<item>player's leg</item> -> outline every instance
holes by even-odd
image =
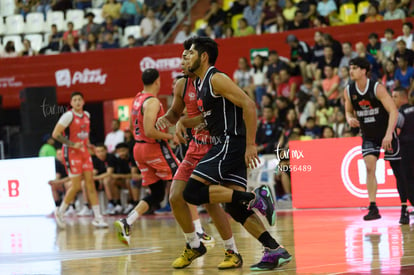
[[[204,243],[205,244],[211,244],[215,242],[215,239],[211,236],[206,233],[201,223],[201,220],[198,211],[198,207],[194,205],[188,204],[191,214],[192,222],[194,226],[196,233],[200,239],[200,241]],[[183,198],[181,199],[186,203]],[[182,194],[181,192],[181,196],[182,198]]]
[[[111,181],[110,188],[112,196],[112,202],[114,206],[114,208],[110,211],[107,213],[111,215],[116,215],[121,214],[123,209],[121,204],[120,193],[122,189],[125,185],[125,179],[114,179]]]
[[[368,214],[364,216],[364,220],[372,220],[381,218],[378,208],[376,204],[377,183],[375,174],[376,168],[376,163],[378,158],[376,155],[370,154],[365,156],[364,155],[364,160],[366,167],[367,175],[366,180],[369,200],[370,204],[369,206],[369,210]]]
[[[81,189],[81,184],[82,176],[81,174],[75,175],[71,174],[71,183],[72,183],[70,187],[67,191],[63,200],[59,208],[55,209],[55,216],[57,224],[59,228],[64,229],[66,226],[63,216],[68,207],[74,200],[77,194]]]
[[[108,224],[105,222],[101,213],[99,202],[98,193],[97,194],[95,183],[93,179],[93,173],[91,170],[87,170],[83,172],[83,174],[85,183],[85,187],[88,198],[95,218],[92,222],[92,224],[96,227],[101,228],[108,227]]]
[[[103,183],[104,189],[108,202],[107,208],[105,212],[107,214],[109,214],[113,209],[115,207],[111,190],[112,181],[114,181],[115,180],[111,177],[106,177],[103,179]]]

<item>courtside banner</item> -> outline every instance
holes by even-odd
[[[362,139],[359,137],[347,138],[322,139],[306,141],[294,141],[290,142],[290,165],[278,167],[278,169],[290,169],[291,173],[292,187],[292,204],[294,208],[315,208],[338,207],[354,207],[367,206],[369,203],[366,182],[366,169],[361,152],[361,147]],[[384,161],[382,152],[377,163],[376,176],[378,185],[377,198],[377,204],[380,206],[397,206],[400,204],[398,192],[396,186],[396,181],[388,161]]]

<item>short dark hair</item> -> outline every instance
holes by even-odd
[[[388,28],[383,32],[386,33],[391,33],[393,36],[394,34],[395,33],[393,29],[389,28]]]
[[[372,33],[370,33],[368,37],[368,39],[375,38],[375,39],[379,39],[378,34],[374,32]]]
[[[205,52],[208,54],[208,60],[210,65],[215,65],[218,55],[218,45],[214,40],[209,37],[194,37],[193,42],[194,48],[199,54],[200,55]]]
[[[154,83],[159,76],[159,74],[158,70],[153,68],[148,68],[150,69],[145,69],[143,73],[142,74],[142,80],[144,85],[150,85]]]
[[[404,24],[403,22],[403,27],[404,25],[410,28],[411,29],[413,29],[413,24],[410,22],[405,22]]]
[[[266,109],[267,108],[272,110],[273,112],[274,108],[272,105],[266,105],[262,107],[264,108],[262,109]]]
[[[114,118],[113,121],[118,123],[119,126],[120,124],[120,120],[116,118]]]
[[[84,98],[83,94],[79,91],[74,91],[73,93],[72,91],[71,98],[71,99],[76,96],[82,96],[80,97]]]
[[[183,46],[185,50],[189,50],[191,47],[193,43],[193,37],[192,37],[188,39],[183,42]]]
[[[392,91],[393,92],[397,92],[403,95],[407,98],[408,98],[408,92],[406,88],[405,90],[405,88],[401,86],[399,86],[395,87]]]
[[[103,143],[102,142],[98,143],[94,146],[97,147],[102,147],[106,149],[104,150],[107,150],[107,146]]]
[[[367,59],[362,57],[358,57],[351,59],[349,62],[349,66],[353,65],[366,70],[366,72],[369,72],[370,70],[371,65]]]
[[[311,116],[309,116],[306,120],[306,122],[312,121],[311,120],[315,122],[315,117]]]
[[[122,148],[130,149],[129,148],[129,147],[127,143],[123,142],[119,143],[118,143],[115,148],[115,150]]]

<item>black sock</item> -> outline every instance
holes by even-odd
[[[133,201],[133,203],[131,203],[135,206],[138,205],[139,201],[137,200],[138,201]]]
[[[377,207],[376,202],[370,202],[370,206],[368,207],[372,208],[376,208]]]
[[[115,200],[115,204],[113,205],[121,205],[121,200]]]
[[[250,192],[246,192],[234,190],[233,193],[232,198],[232,202],[248,202],[255,198],[255,196],[254,194]]]
[[[72,203],[69,205],[72,206],[75,210],[75,205],[76,204]]]
[[[268,231],[264,231],[266,232],[262,233],[258,239],[264,247],[270,248],[271,249],[275,249],[280,246],[276,241],[269,233]]]
[[[84,203],[84,204],[87,208],[91,208],[90,207],[89,203]]]
[[[115,200],[111,199],[110,201],[109,199],[109,203],[110,203],[115,206]]]
[[[403,212],[403,213],[407,211],[407,205],[402,205],[401,208],[401,212]]]
[[[55,205],[56,207],[60,207],[60,206],[62,202],[62,200],[57,200],[56,202],[55,200]]]

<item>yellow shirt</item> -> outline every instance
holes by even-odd
[[[120,12],[121,8],[121,4],[119,3],[108,3],[102,6],[102,13],[104,17],[108,16],[108,15],[112,17],[114,19],[119,19],[121,14]]]

